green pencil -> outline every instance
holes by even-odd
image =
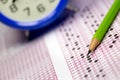
[[[113,4],[112,5],[112,6],[103,20],[99,27],[97,31],[94,35],[92,39],[91,43],[89,47],[89,50],[87,55],[88,55],[98,47],[98,46],[102,41],[106,34],[109,29],[109,28],[113,22],[117,15],[120,9],[120,0],[115,0]]]

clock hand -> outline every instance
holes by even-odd
[[[16,1],[17,0],[12,0],[12,3],[15,3]]]

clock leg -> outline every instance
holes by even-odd
[[[72,5],[68,4],[67,7],[67,9],[73,11],[74,12],[78,12],[78,8],[73,7]]]
[[[29,39],[30,33],[27,29],[27,31],[25,31],[25,36],[28,41]]]

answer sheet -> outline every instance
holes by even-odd
[[[3,24],[3,23],[0,22],[0,57],[3,55],[7,55],[8,48],[9,49],[12,47],[16,47],[14,46],[18,47],[17,46],[22,44],[26,42],[25,38],[25,34],[24,31],[17,30],[9,27],[8,26]]]
[[[90,58],[88,59],[86,55],[87,55],[89,44],[94,33],[95,33],[101,22],[110,8],[114,0],[70,0],[73,2],[71,3],[78,11],[72,15],[66,20],[59,25],[56,29],[35,40],[20,47],[22,49],[21,50],[13,52],[15,50],[8,51],[8,54],[1,57],[0,58],[0,80],[120,80],[120,75],[119,77],[120,71],[120,12],[114,22],[110,28],[102,43],[100,45],[92,54]]]

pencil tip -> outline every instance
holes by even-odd
[[[90,55],[91,51],[92,50],[89,50],[87,56]]]

